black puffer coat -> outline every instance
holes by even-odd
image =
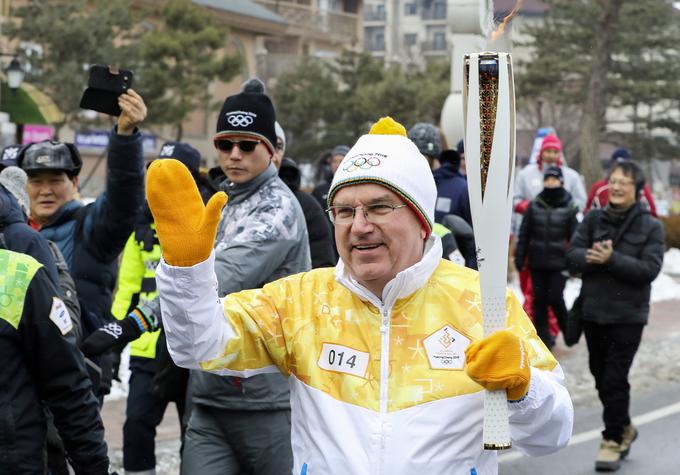
[[[619,324],[646,323],[649,316],[651,284],[661,270],[665,248],[663,225],[637,202],[622,221],[616,222],[608,218],[606,211],[599,209],[591,210],[577,229],[567,254],[571,270],[582,273],[582,291],[583,319],[601,324]],[[596,242],[608,239],[613,240],[613,254],[605,265],[586,263],[586,252]]]
[[[279,176],[293,193],[300,203],[307,225],[310,253],[313,268],[332,267],[337,263],[337,259],[334,244],[333,232],[323,208],[320,207],[314,197],[300,190],[301,174],[300,170],[292,159],[283,158],[279,172]]]
[[[531,203],[523,218],[515,252],[515,264],[518,270],[522,269],[528,256],[528,268],[538,270],[563,270],[567,268],[566,250],[568,243],[578,224],[577,217],[578,209],[569,192],[562,188],[542,191]]]

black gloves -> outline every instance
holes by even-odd
[[[112,349],[119,351],[123,349],[126,344],[138,338],[143,332],[155,330],[155,322],[136,307],[129,315],[120,321],[108,323],[98,329],[83,341],[80,348],[84,355],[88,357],[97,356],[102,354]]]

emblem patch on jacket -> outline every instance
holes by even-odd
[[[53,297],[53,302],[50,313],[49,317],[55,324],[59,329],[64,336],[73,328],[73,324],[71,318],[65,305],[63,301],[57,297]]]
[[[462,370],[465,363],[465,350],[470,343],[470,339],[459,332],[449,325],[446,325],[439,330],[435,332],[423,340],[423,344],[431,367],[433,369]]]

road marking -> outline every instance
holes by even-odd
[[[637,426],[641,426],[680,412],[680,402],[678,402],[658,409],[632,418],[632,422]],[[572,436],[566,447],[600,438],[603,428],[602,427],[588,431]],[[498,456],[498,463],[513,461],[525,457],[524,453],[517,451]]]

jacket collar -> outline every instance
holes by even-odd
[[[65,222],[70,220],[75,212],[83,206],[83,204],[76,200],[71,200],[62,205],[50,218],[43,228],[57,226]]]
[[[253,194],[267,181],[273,177],[277,176],[277,169],[271,161],[267,169],[259,175],[246,183],[238,184],[232,182],[227,178],[220,184],[220,188],[227,193],[229,198],[228,205],[233,205],[244,201]]]
[[[442,257],[442,247],[440,238],[432,233],[426,242],[422,260],[398,273],[385,287],[381,298],[375,295],[353,278],[340,258],[335,268],[335,278],[339,283],[347,288],[361,299],[369,302],[378,308],[382,306],[391,308],[398,299],[407,297],[425,285],[438,266]]]

